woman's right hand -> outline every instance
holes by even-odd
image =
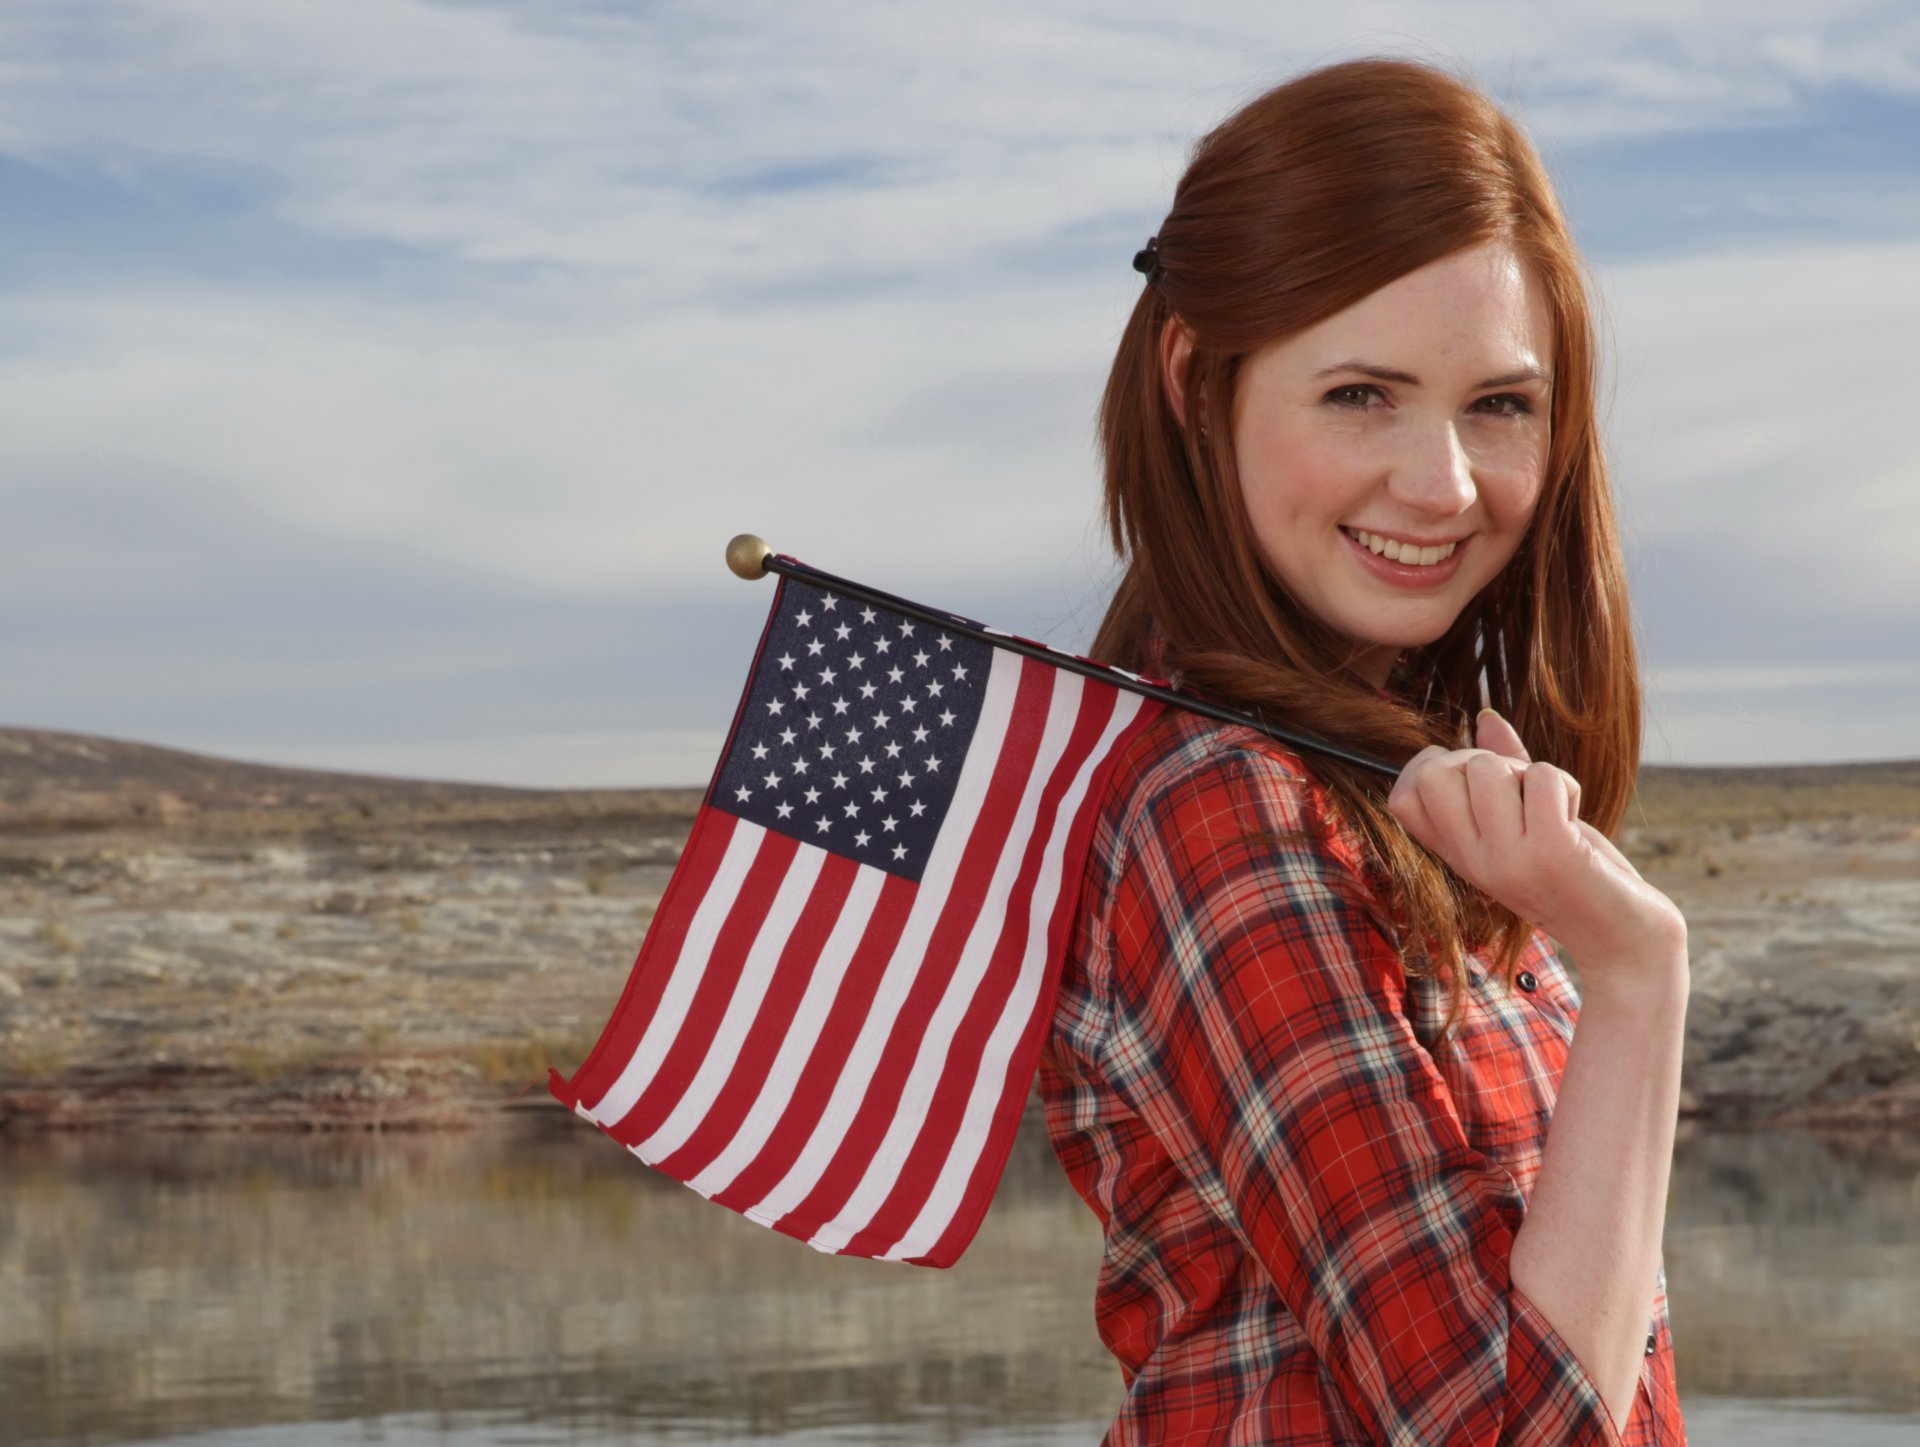
[[[1583,964],[1583,981],[1591,978],[1590,966],[1604,961],[1607,972],[1642,961],[1655,970],[1685,943],[1685,921],[1671,900],[1648,883],[1604,835],[1579,817],[1579,782],[1549,763],[1533,761],[1511,724],[1489,709],[1476,722],[1476,748],[1449,750],[1430,745],[1407,763],[1386,802],[1406,830],[1468,881],[1543,930]]]

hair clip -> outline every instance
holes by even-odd
[[[1162,268],[1158,253],[1158,240],[1157,235],[1148,239],[1145,247],[1136,253],[1132,263],[1135,270],[1143,274],[1149,284],[1156,283],[1161,273]]]

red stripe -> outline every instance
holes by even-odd
[[[692,1134],[680,1146],[656,1163],[658,1168],[684,1181],[698,1174],[733,1139],[768,1078],[821,955],[861,867],[855,860],[836,854],[829,854],[773,970],[764,996],[723,1085]]]
[[[921,1129],[886,1200],[842,1250],[849,1255],[881,1255],[904,1235],[922,1210],[954,1148],[989,1038],[1001,1019],[1018,984],[1030,936],[1030,914],[1034,892],[1063,796],[1096,744],[1112,712],[1115,699],[1112,688],[1088,681],[1083,684],[1068,740],[1041,791],[1018,870],[1009,892],[1001,931],[982,977],[955,1032]],[[1055,915],[1061,912],[1059,899],[1049,902]]]
[[[787,1105],[760,1152],[728,1186],[714,1193],[712,1199],[736,1211],[744,1211],[766,1196],[793,1165],[825,1111],[835,1085],[863,1025],[875,993],[910,914],[919,886],[899,876],[889,876],[882,886],[874,911],[817,1037],[815,1048],[807,1053]]]
[[[659,1003],[698,903],[709,888],[739,823],[734,815],[704,807],[698,811],[688,841],[647,930],[619,1002],[595,1047],[568,1082],[550,1081],[551,1092],[567,1106],[600,1100],[626,1067]]]
[[[844,1140],[812,1192],[780,1221],[778,1229],[806,1240],[838,1213],[859,1183],[885,1135],[932,1014],[944,994],[998,864],[1034,761],[1049,709],[1053,667],[1022,658],[1020,676],[1003,741],[979,815],[965,845],[951,888],[912,986],[888,1032],[885,1046]]]
[[[1145,701],[1133,720],[1124,727],[1094,769],[1065,841],[1062,875],[1063,899],[1049,924],[1046,975],[1017,1049],[1009,1055],[1004,1088],[995,1118],[958,1209],[935,1245],[923,1256],[909,1259],[915,1264],[943,1267],[954,1264],[977,1232],[999,1182],[1021,1120],[1055,1008],[1062,965],[1076,914],[1085,861],[1098,809],[1114,764],[1129,744],[1164,708],[1156,701]]]
[[[691,1081],[717,1029],[743,969],[747,957],[800,845],[791,836],[767,831],[715,939],[713,949],[705,959],[682,959],[679,968],[700,971],[700,979],[686,1014],[652,1078],[635,1103],[618,1122],[600,1122],[613,1137],[630,1148],[654,1132],[671,1111]]]

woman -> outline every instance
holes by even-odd
[[[1681,1443],[1660,1253],[1688,982],[1684,920],[1609,844],[1638,765],[1639,693],[1619,551],[1595,415],[1593,329],[1576,250],[1534,150],[1510,120],[1470,85],[1421,64],[1367,60],[1311,72],[1256,99],[1200,142],[1159,234],[1135,260],[1147,281],[1121,342],[1101,410],[1108,518],[1127,567],[1093,650],[1101,658],[1406,765],[1397,782],[1171,710],[1117,762],[1102,803],[1041,1081],[1056,1152],[1106,1230],[1095,1311],[1127,1390],[1108,1443]],[[1580,965],[1583,1004],[1556,958],[1555,942]]]

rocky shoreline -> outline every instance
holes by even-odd
[[[544,1088],[548,1064],[570,1071],[585,1056],[614,1003],[692,819],[697,790],[539,792],[360,778],[254,766],[72,735],[0,729],[0,1130],[450,1130],[553,1105]],[[1693,967],[1683,1110],[1701,1121],[1908,1134],[1920,1129],[1920,763],[1767,770],[1648,770],[1621,845],[1689,917]]]

